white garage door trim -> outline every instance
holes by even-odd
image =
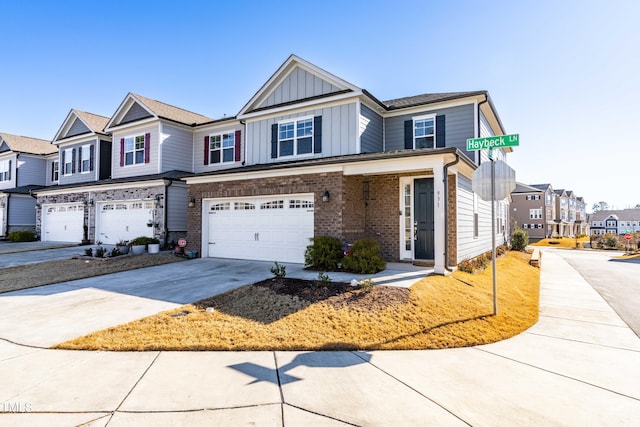
[[[85,207],[83,203],[60,203],[56,204],[46,204],[42,206],[42,220],[41,241],[47,241],[76,242],[81,242],[83,238],[84,212]]]
[[[5,237],[5,223],[4,225],[5,217],[5,211],[6,209],[4,205],[1,205],[0,208],[0,237]]]
[[[314,197],[313,193],[232,198],[206,199],[203,204],[203,256],[211,257],[304,263],[304,252],[314,234]]]
[[[127,200],[100,202],[97,204],[96,219],[96,240],[106,244],[115,244],[121,240],[130,240],[136,237],[142,236],[153,237],[154,233],[154,228],[146,225],[150,220],[153,224],[153,216],[154,204],[153,200]]]

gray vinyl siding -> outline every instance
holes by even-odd
[[[162,126],[163,142],[160,146],[162,150],[162,163],[161,172],[173,170],[192,171],[193,147],[193,135],[191,131],[164,124]]]
[[[458,174],[457,201],[457,216],[458,262],[467,259],[475,257],[487,251],[491,250],[491,204],[478,198],[478,238],[474,237],[474,209],[472,185],[470,179],[462,175]],[[497,239],[497,244],[503,242]]]
[[[280,116],[263,120],[247,123],[247,134],[246,138],[247,148],[246,161],[248,165],[278,162],[314,157],[328,157],[352,154],[356,154],[356,142],[358,121],[355,102],[342,105],[301,112],[284,116]],[[301,157],[289,156],[271,159],[271,125],[281,120],[305,116],[322,116],[322,153]]]
[[[46,159],[39,157],[31,156],[24,154],[20,154],[19,160],[20,158],[18,169],[16,173],[18,187],[28,185],[45,185],[46,181],[45,176]]]
[[[474,104],[431,110],[426,110],[398,116],[390,117],[385,120],[385,151],[404,150],[404,122],[418,116],[432,114],[441,115],[445,115],[445,121],[446,147],[457,147],[471,159],[475,158],[473,153],[466,152],[466,140],[474,137]]]
[[[145,118],[152,117],[147,110],[146,110],[137,103],[134,103],[131,107],[123,117],[121,121],[117,124],[123,124],[139,120]]]
[[[10,179],[8,180],[0,181],[0,190],[5,189],[10,189],[16,187],[16,166],[17,162],[16,159],[17,157],[15,153],[8,155],[4,155],[0,158],[0,162],[4,162],[11,161]]]
[[[91,140],[85,141],[72,144],[59,146],[60,167],[59,180],[59,185],[73,184],[96,181],[98,174],[99,163],[97,143],[97,139],[93,139]],[[80,166],[79,148],[87,146],[93,146],[94,151],[93,170],[88,172],[80,172],[79,164]],[[76,149],[76,172],[69,175],[63,175],[64,166],[62,162],[62,152],[69,149]],[[47,171],[48,179],[50,179],[51,172],[50,167]],[[65,161],[70,160],[65,158]]]
[[[35,207],[36,199],[28,195],[20,195],[14,194],[10,197],[8,213],[8,226],[34,226],[36,223],[36,211]]]
[[[297,100],[305,99],[311,97],[318,96],[340,91],[340,89],[317,76],[297,67],[283,80],[259,107],[261,108]]]
[[[245,145],[246,140],[244,127],[238,123],[228,124],[228,127],[223,127],[214,129],[200,130],[194,133],[193,142],[193,164],[195,173],[199,173],[230,168],[239,167],[244,159]],[[241,131],[241,160],[237,162],[216,163],[205,165],[204,162],[204,140],[205,136],[226,133],[235,132],[239,130]]]
[[[114,133],[112,140],[112,178],[133,177],[154,174],[158,173],[158,165],[159,159],[158,155],[159,139],[159,124],[155,123],[147,126],[140,127],[135,130],[128,130]],[[122,138],[133,137],[146,134],[150,132],[150,144],[149,163],[120,166],[120,147]]]
[[[173,182],[172,185],[167,188],[167,226],[169,231],[187,231],[187,209],[188,205],[187,196],[187,188],[185,183]]]
[[[495,135],[489,123],[484,114],[480,110],[480,137],[490,137]],[[496,149],[494,159],[506,161],[506,155],[503,149]],[[488,150],[480,150],[481,162],[489,161]]]
[[[73,124],[72,125],[69,129],[69,130],[64,137],[69,137],[79,135],[90,132],[90,130],[80,119],[76,117]]]
[[[361,151],[362,153],[377,152],[383,151],[383,118],[365,105],[361,105],[361,110],[359,119]]]

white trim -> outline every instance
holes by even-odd
[[[416,121],[422,121],[433,120],[433,136],[432,134],[433,142],[433,146],[428,148],[436,148],[436,136],[437,132],[436,125],[436,113],[432,113],[424,115],[416,116],[412,117],[412,136],[413,150],[417,149],[416,146],[416,137],[415,133],[416,129]],[[424,136],[425,138],[429,136]]]
[[[207,150],[208,161],[206,166],[219,165],[230,165],[236,163],[235,156],[235,134],[238,129],[231,129],[233,130],[217,131],[213,132],[206,135],[209,139]],[[233,152],[232,161],[223,161],[225,147],[223,146],[224,136],[229,134],[233,136],[234,145],[232,146]],[[211,138],[216,136],[220,136],[220,162],[212,162],[211,159]],[[225,149],[229,150],[229,146]]]
[[[127,129],[133,128],[137,126],[146,125],[155,121],[160,120],[154,116],[153,117],[147,118],[117,126],[109,128],[108,131],[112,133],[119,132],[127,131]]]
[[[86,145],[82,144],[79,148],[80,148],[79,169],[80,169],[79,173],[82,174],[87,174],[91,172],[92,172],[90,168],[91,164],[91,148],[92,144]],[[89,169],[85,171],[83,167],[83,157],[82,159],[83,155],[84,157],[85,147],[90,155],[88,155]],[[95,159],[94,157],[94,169],[95,167]],[[94,147],[94,151],[95,153],[95,149]]]
[[[401,108],[390,111],[387,111],[381,115],[387,118],[406,115],[419,114],[424,114],[425,110],[436,110],[474,104],[471,100],[476,100],[483,95],[478,95],[476,96],[472,96],[455,100],[435,102],[407,108]]]
[[[166,185],[166,179],[156,179],[158,180],[147,181],[127,182],[108,184],[77,187],[49,189],[43,189],[32,192],[38,196],[73,194],[92,191],[98,193],[104,191],[135,188],[145,188],[157,186],[162,186]],[[174,185],[181,183],[178,181],[174,181]]]
[[[307,110],[311,107],[314,109],[327,108],[338,105],[344,105],[346,100],[353,99],[354,102],[359,99],[360,93],[349,92],[335,96],[297,103],[250,113],[238,116],[239,119],[249,121],[254,121],[249,119],[264,120],[270,118],[284,115],[284,113],[289,114],[295,114],[299,110]]]
[[[157,172],[159,175],[162,171],[162,156],[163,152],[162,147],[164,141],[163,128],[163,124],[161,120],[158,125],[158,153]],[[150,147],[149,148],[149,157],[151,157],[151,136],[150,134],[149,143]],[[150,163],[152,158],[149,158]]]
[[[312,115],[307,115],[298,117],[286,118],[281,119],[275,122],[278,130],[277,133],[278,136],[277,141],[277,159],[296,159],[310,157],[314,156],[315,140],[315,117]],[[298,154],[298,146],[297,123],[303,121],[311,121],[312,130],[311,139],[311,151],[308,153]],[[293,154],[284,156],[280,154],[280,125],[289,123],[293,123],[293,136],[291,140],[293,144]],[[302,137],[302,139],[309,137]]]
[[[356,154],[361,154],[362,150],[361,137],[360,126],[360,122],[362,117],[361,112],[361,101],[359,98],[356,102],[356,110],[357,126],[355,126],[355,134],[356,148],[355,150]]]
[[[104,131],[108,132],[116,130],[127,126],[125,125],[119,125],[113,126],[113,123],[122,119],[122,118],[126,113],[131,108],[134,103],[138,104],[152,116],[149,120],[157,120],[158,118],[156,114],[152,111],[142,102],[138,99],[130,91],[125,98],[121,103],[118,108],[105,127]],[[137,124],[141,122],[136,121],[132,124]]]
[[[122,137],[119,139],[124,139],[124,146],[122,152],[123,157],[122,162],[122,168],[126,168],[138,166],[146,164],[144,160],[144,156],[146,148],[146,134],[144,131],[143,133],[131,134]],[[142,135],[143,141],[143,162],[135,162],[136,157],[135,156],[137,151],[135,147],[136,142],[136,138]],[[129,151],[133,154],[133,163],[129,164],[126,163],[126,156],[127,152],[126,145],[129,138],[133,139],[133,151]],[[149,139],[149,144],[151,144],[151,136]]]

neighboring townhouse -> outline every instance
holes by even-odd
[[[556,229],[554,235],[563,236],[569,236],[570,231],[571,227],[570,226],[571,222],[569,216],[569,197],[566,190],[563,189],[553,190],[556,195]]]
[[[589,223],[587,218],[586,207],[586,203],[583,197],[577,196],[576,199],[575,220],[574,223],[574,235],[590,235],[589,227]]]
[[[521,183],[516,183],[516,187],[511,194],[510,213],[510,220],[512,231],[516,226],[527,231],[529,238],[533,240],[542,239],[551,235],[555,227],[555,200],[553,190],[550,184],[543,184],[531,186]]]
[[[640,232],[640,209],[635,209],[612,210],[605,210],[597,211],[589,215],[588,220],[591,234],[596,235],[602,235],[607,233],[621,235],[636,232]]]
[[[185,183],[179,179],[193,170],[193,129],[196,125],[211,122],[210,118],[135,94],[129,93],[110,119],[72,110],[53,141],[60,147],[58,184],[37,191],[41,236],[43,240],[74,241],[89,240],[110,244],[140,236],[156,237],[167,243],[186,235],[187,192]],[[52,172],[56,168],[52,162]]]
[[[49,141],[35,138],[20,136],[0,132],[0,238],[6,238],[10,232],[20,230],[36,230],[36,200],[32,195],[32,191],[46,185],[46,181],[44,171],[46,167],[47,157],[56,151]]]
[[[471,177],[479,162],[488,161],[486,153],[466,152],[466,139],[504,134],[504,129],[487,91],[428,94],[382,102],[366,91],[292,54],[233,119],[196,126],[193,142],[193,163],[196,174],[184,178],[188,185],[188,248],[198,250],[202,256],[294,262],[303,262],[305,249],[311,237],[329,235],[347,242],[366,237],[379,241],[384,258],[390,261],[408,261],[432,263],[438,273],[491,249],[491,204],[480,200],[471,190]],[[499,242],[506,240],[507,201],[497,203]],[[498,150],[497,159],[505,159],[505,151]]]

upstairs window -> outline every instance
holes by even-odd
[[[11,178],[11,160],[7,160],[3,161],[0,161],[0,181],[9,181]]]
[[[124,165],[132,165],[145,163],[145,135],[137,135],[137,136],[125,138],[124,141]]]
[[[89,145],[85,145],[80,148],[80,172],[89,172],[91,169],[91,148]]]
[[[315,117],[305,117],[283,120],[272,125],[271,158],[303,156],[308,156],[313,154],[322,152],[322,116]]]
[[[435,144],[435,117],[426,118],[414,119],[414,149],[430,148],[434,148]]]
[[[219,163],[234,162],[235,140],[235,135],[233,131],[229,133],[211,135],[209,139],[209,162],[212,164]]]
[[[56,160],[52,162],[51,175],[51,181],[54,182],[58,182],[59,180],[59,161]]]
[[[62,153],[63,171],[63,175],[71,175],[75,170],[74,166],[75,154],[75,150],[71,149],[65,149]]]
[[[530,209],[530,219],[541,219],[542,217],[542,209]]]

